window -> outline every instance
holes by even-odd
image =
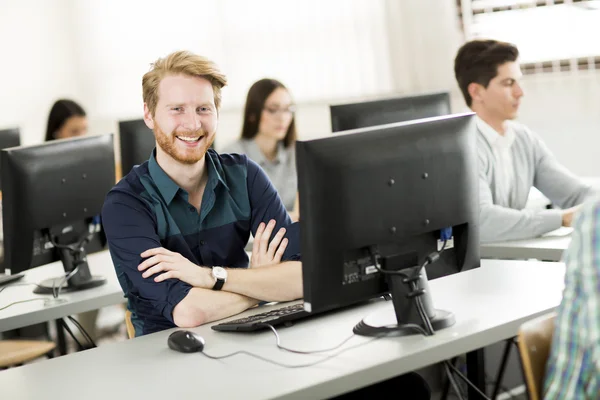
[[[575,70],[600,69],[600,43],[597,39],[600,35],[600,0],[457,0],[466,41],[477,38],[492,38],[513,43],[519,47],[523,72],[527,74],[542,72],[551,72]]]

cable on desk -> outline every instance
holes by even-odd
[[[17,304],[24,303],[28,302],[42,300],[46,300],[43,298],[33,298],[31,299],[16,301],[5,306],[1,307],[0,306],[0,311],[1,311],[10,307]]]
[[[302,364],[297,364],[293,365],[281,363],[247,351],[243,350],[220,356],[216,356],[210,355],[203,351],[202,354],[211,359],[219,360],[237,355],[245,354],[250,356],[272,364],[286,368],[301,368],[313,366],[319,364],[335,357],[349,350],[360,347],[380,338],[379,336],[372,339],[344,349],[313,362]],[[347,338],[339,345],[334,348],[338,348],[349,340],[351,338]],[[301,353],[299,354],[310,354],[311,352]],[[276,339],[279,339],[275,330]],[[326,350],[320,350],[318,352],[328,351]],[[284,350],[291,351],[289,349],[284,348]]]
[[[59,286],[60,287],[55,287],[55,282],[53,281],[52,293],[54,298],[58,298],[62,285],[76,273],[79,267],[77,267],[69,273],[65,274],[65,277]],[[18,286],[23,286],[34,285],[39,288],[42,288],[42,286],[36,283],[32,282],[22,282],[18,283],[12,283],[4,285],[0,288],[0,293],[9,287]],[[58,292],[55,290],[58,289]]]
[[[356,335],[354,333],[345,339],[339,344],[333,347],[324,349],[308,351],[297,350],[285,347],[280,344],[280,337],[275,327],[269,324],[260,324],[267,327],[275,334],[276,340],[276,344],[279,349],[293,353],[300,354],[312,354],[326,352],[335,350],[341,347]]]
[[[62,287],[70,278],[76,274],[79,268],[79,266],[75,268],[70,272],[66,274],[61,282],[58,286],[58,288],[57,289],[55,285],[56,281],[54,278],[53,282],[52,291],[53,296],[56,300],[58,298],[62,289]]]

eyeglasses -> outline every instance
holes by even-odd
[[[296,111],[296,107],[295,105],[291,105],[285,108],[271,107],[264,107],[263,109],[269,114],[273,116],[280,114],[294,115]]]

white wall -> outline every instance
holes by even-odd
[[[579,75],[569,73],[528,76],[525,82],[525,95],[523,99],[520,120],[543,137],[549,147],[560,161],[577,174],[584,176],[600,176],[600,158],[597,153],[600,148],[600,71],[594,72],[580,71]]]
[[[20,126],[22,133],[22,142],[27,145],[44,140],[47,115],[53,102],[60,97],[81,98],[82,91],[79,85],[79,73],[74,63],[74,52],[71,17],[71,1],[65,0],[40,1],[36,0],[0,0],[0,127]]]
[[[597,153],[600,148],[600,71],[579,71],[579,73],[551,73],[535,75],[529,75],[524,78],[524,97],[521,102],[518,120],[540,135],[560,162],[576,174],[587,177],[600,177],[600,158]],[[459,112],[468,110],[459,91],[455,89],[452,100],[453,111]]]

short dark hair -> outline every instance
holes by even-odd
[[[507,62],[515,62],[518,58],[519,52],[516,46],[510,43],[494,40],[486,40],[477,39],[468,42],[461,46],[457,53],[454,64],[454,71],[457,82],[467,104],[470,108],[473,100],[468,92],[468,85],[472,83],[477,83],[487,87],[492,79],[497,76],[498,67]]]
[[[266,100],[276,89],[281,88],[288,90],[282,83],[274,79],[265,78],[254,83],[251,87],[248,92],[245,106],[243,124],[241,136],[244,139],[253,139],[257,134],[261,116]],[[294,116],[288,128],[286,135],[283,140],[284,146],[287,148],[296,142],[296,135],[295,116]]]
[[[48,119],[45,141],[50,141],[56,139],[55,134],[65,123],[70,117],[75,116],[86,117],[86,112],[77,102],[67,99],[60,99],[55,102],[50,111]]]

